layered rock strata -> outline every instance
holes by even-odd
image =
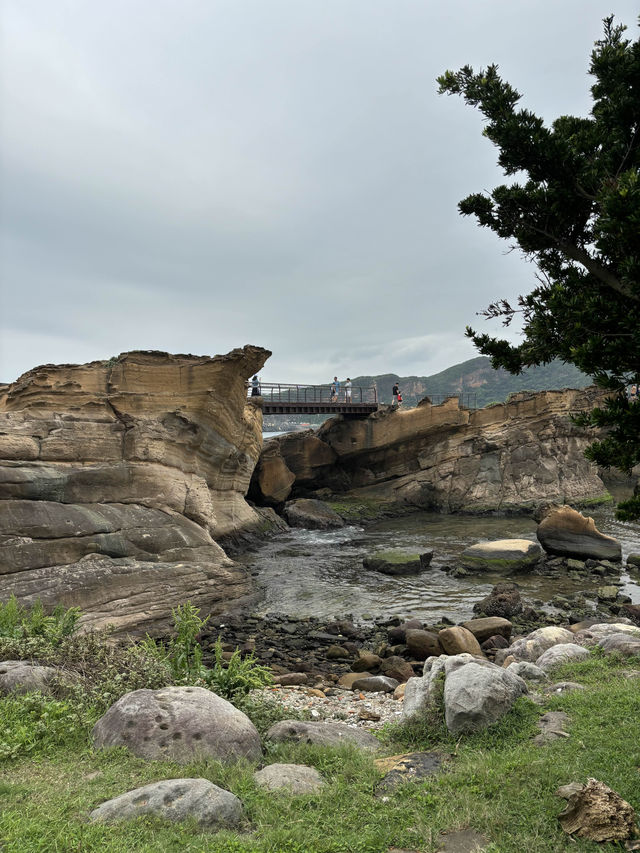
[[[101,627],[110,623],[123,632],[166,628],[172,607],[186,600],[215,613],[249,593],[246,574],[228,559],[216,540],[261,525],[263,521],[243,499],[261,449],[261,409],[246,398],[246,379],[260,369],[270,353],[262,348],[248,346],[214,358],[151,352],[130,352],[105,362],[80,365],[43,366],[26,373],[0,393],[0,569],[3,600],[13,593],[27,604],[40,597],[46,605],[80,606],[85,626]]]
[[[267,442],[251,485],[251,495],[262,504],[275,505],[293,497],[307,496],[323,488],[394,506],[410,506],[447,512],[530,509],[547,501],[578,502],[605,496],[607,492],[594,466],[585,459],[584,450],[594,437],[573,423],[569,415],[594,407],[602,394],[594,388],[583,390],[523,392],[513,396],[509,402],[474,411],[461,407],[456,397],[434,407],[426,398],[417,408],[405,411],[387,407],[364,419],[333,418],[318,430],[278,437]]]

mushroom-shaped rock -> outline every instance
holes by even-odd
[[[151,814],[166,820],[176,822],[192,818],[202,827],[208,829],[217,829],[236,826],[243,818],[243,809],[240,800],[231,793],[202,778],[183,778],[159,781],[123,794],[102,804],[89,815],[91,820],[101,822],[112,822],[120,820],[132,819]]]
[[[546,672],[555,666],[572,662],[577,662],[585,659],[589,657],[590,653],[587,649],[574,643],[563,643],[555,645],[548,649],[535,661],[535,665]]]
[[[294,720],[286,720],[275,724],[268,730],[266,738],[275,742],[285,742],[289,741],[327,746],[338,746],[346,744],[350,744],[364,750],[375,751],[380,747],[380,743],[375,736],[362,729],[349,726],[343,723],[335,722],[305,722]]]
[[[272,791],[284,789],[294,795],[302,795],[315,792],[326,784],[321,774],[315,768],[305,765],[276,763],[267,766],[254,773],[254,779],[259,786]]]
[[[622,555],[620,542],[612,537],[604,535],[598,531],[592,518],[585,516],[568,506],[553,507],[537,527],[537,537],[545,551],[556,555],[582,558],[605,559],[620,561]]]
[[[286,503],[283,513],[290,526],[311,529],[323,529],[340,528],[345,526],[345,522],[331,507],[319,500],[303,498]]]
[[[542,550],[538,544],[529,540],[521,539],[509,539],[478,543],[467,548],[461,553],[461,562],[463,567],[470,570],[509,573],[529,571],[536,566],[542,556]]]
[[[259,734],[250,719],[230,703],[211,691],[198,687],[166,687],[159,690],[142,689],[130,692],[117,701],[95,725],[93,731],[94,744],[98,749],[124,745],[137,756],[147,759],[171,759],[180,763],[187,763],[197,759],[211,758],[226,762],[240,759],[257,760],[262,754]]]

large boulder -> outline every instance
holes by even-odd
[[[182,763],[208,758],[228,762],[240,759],[257,760],[262,754],[259,734],[250,719],[230,703],[211,691],[198,687],[166,687],[159,690],[142,689],[130,692],[117,701],[95,725],[93,731],[94,746],[99,749],[123,745],[139,757],[152,760],[169,759]]]
[[[598,531],[592,518],[585,516],[568,506],[553,507],[542,520],[537,529],[537,537],[545,551],[554,555],[582,558],[605,559],[617,561],[621,560],[622,554],[620,542],[614,538],[603,534]]]
[[[425,664],[424,677],[411,679],[406,686],[402,718],[407,719],[422,714],[430,705],[438,707],[441,702],[447,727],[454,734],[481,730],[499,720],[510,709],[517,698],[528,691],[523,679],[496,665],[468,654],[462,654],[453,657],[444,656],[429,659]]]
[[[289,526],[311,529],[328,529],[345,527],[345,521],[329,506],[321,501],[312,499],[298,499],[285,504],[283,512]]]
[[[102,628],[111,623],[121,633],[163,632],[169,628],[172,608],[186,600],[214,614],[241,602],[252,590],[246,572],[227,558],[217,540],[261,531],[265,521],[244,499],[262,444],[261,409],[246,399],[245,379],[261,367],[270,352],[251,346],[214,358],[131,351],[109,360],[82,365],[47,365],[28,372],[0,393],[0,565],[4,597],[12,593],[27,606],[39,598],[48,609],[58,604],[81,607],[83,628]]]
[[[354,727],[338,722],[305,722],[294,720],[286,720],[275,724],[267,731],[266,739],[276,742],[289,742],[313,744],[332,747],[346,745],[352,745],[360,749],[371,751],[377,751],[381,744],[376,737],[363,729]]]
[[[186,778],[159,781],[128,792],[103,803],[90,814],[91,821],[110,823],[121,820],[131,820],[148,815],[175,822],[192,819],[201,827],[208,830],[217,830],[238,825],[243,819],[243,807],[239,799],[231,793],[202,778]]]
[[[542,556],[542,550],[538,544],[524,539],[508,539],[477,543],[465,549],[462,553],[460,559],[463,567],[470,570],[477,571],[499,573],[516,573],[529,571],[537,565]]]

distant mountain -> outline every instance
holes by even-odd
[[[414,407],[425,395],[434,398],[433,402],[439,402],[446,396],[462,394],[465,403],[481,407],[493,402],[502,402],[512,393],[524,390],[533,391],[588,387],[594,382],[572,365],[556,360],[547,365],[529,368],[520,375],[515,376],[502,369],[494,370],[491,366],[489,358],[482,356],[460,363],[431,376],[423,377],[414,376],[402,377],[395,374],[388,374],[373,376],[361,376],[351,379],[354,386],[376,386],[378,390],[378,401],[385,403],[392,402],[392,387],[397,380],[403,397],[403,405]]]

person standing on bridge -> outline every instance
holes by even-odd
[[[394,406],[398,406],[401,399],[399,387],[397,380],[394,384],[392,389],[393,403]]]
[[[338,401],[339,394],[340,390],[340,383],[335,375],[333,382],[331,386],[331,402],[334,403]]]
[[[345,399],[346,403],[351,403],[352,399],[352,382],[348,376],[345,385]]]
[[[252,397],[256,396],[260,396],[261,391],[260,390],[260,383],[257,375],[254,375],[251,381],[251,395]]]

